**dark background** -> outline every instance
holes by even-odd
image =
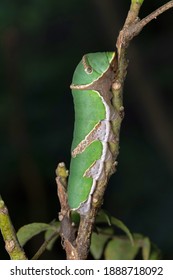
[[[58,216],[59,205],[56,193],[55,170],[58,162],[64,161],[69,166],[74,117],[73,102],[69,87],[75,67],[84,53],[101,51],[114,50],[117,36],[122,26],[127,13],[130,1],[100,0],[46,0],[0,0],[0,137],[0,191],[9,209],[12,220],[16,230],[23,225],[32,222],[49,222]],[[161,249],[164,259],[173,259],[173,124],[173,36],[172,27],[173,23],[172,10],[169,10],[157,19],[148,24],[140,35],[134,39],[130,46],[128,54],[129,60],[128,73],[124,90],[125,118],[122,125],[118,171],[111,179],[105,197],[104,208],[116,217],[124,221],[131,230],[147,236]],[[158,7],[166,2],[166,0],[149,1],[145,0],[140,16],[144,17]],[[59,242],[51,253],[46,253],[43,258],[56,259],[65,257]],[[30,258],[43,240],[36,238],[25,247]],[[8,259],[2,239],[0,239],[0,259]]]

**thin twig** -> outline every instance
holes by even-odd
[[[66,190],[67,188],[67,180],[68,172],[64,163],[63,162],[58,164],[58,166],[56,170],[56,174],[57,192],[59,199],[61,207],[61,210],[59,214],[59,219],[61,223],[60,229],[60,233],[62,241],[63,248],[65,249],[67,259],[70,260],[79,259],[78,253],[77,251],[75,237],[76,239],[76,230],[74,227],[70,217],[70,209],[68,205],[67,194]]]
[[[164,12],[171,8],[173,8],[173,1],[169,1],[169,2],[160,7],[150,14],[141,20],[137,25],[140,30],[142,30],[142,28],[148,24],[148,23],[154,19],[155,19]]]
[[[139,20],[138,16],[141,5],[142,4],[136,3],[131,4],[130,10],[129,11],[124,25],[122,30],[120,31],[117,42],[117,48],[119,52],[119,57],[120,55],[122,46],[123,48],[127,48],[130,42],[134,37],[138,35],[147,24],[154,19],[155,19],[164,12],[171,8],[173,8],[173,0],[168,2],[154,11],[143,19]]]
[[[53,232],[52,235],[50,235],[48,239],[44,241],[44,242],[39,249],[32,258],[32,260],[36,260],[40,258],[39,257],[43,254],[46,249],[48,245],[58,234],[57,232]]]
[[[5,248],[7,252],[12,260],[26,260],[27,258],[23,249],[20,245],[20,244],[17,237],[9,215],[8,210],[0,195],[0,228],[5,244]]]

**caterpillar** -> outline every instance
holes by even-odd
[[[71,209],[76,211],[83,215],[89,210],[93,193],[99,180],[103,180],[105,176],[105,169],[104,171],[105,162],[112,157],[109,147],[109,142],[114,142],[115,138],[111,126],[111,121],[116,118],[116,114],[111,102],[112,97],[111,88],[114,75],[112,64],[115,58],[115,52],[99,52],[97,53],[91,53],[84,55],[82,59],[76,68],[73,76],[72,83],[70,87],[72,91],[75,111],[75,121],[73,139],[71,151],[71,157],[69,177],[67,190],[68,196],[68,203]]]

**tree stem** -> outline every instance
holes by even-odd
[[[142,30],[142,28],[148,24],[151,20],[155,19],[164,12],[171,8],[173,8],[173,1],[170,1],[168,2],[162,6],[157,9],[153,12],[147,16],[138,23],[139,29]]]
[[[17,238],[16,233],[12,224],[10,218],[7,207],[6,206],[0,195],[0,227],[1,231],[5,244],[5,248],[7,252],[12,260],[26,260],[27,258],[24,252],[22,247],[21,247]]]

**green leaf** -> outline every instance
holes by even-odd
[[[96,223],[105,223],[109,225],[110,227],[111,225],[110,218],[111,218],[110,214],[106,211],[104,210],[100,210],[96,218]]]
[[[46,249],[50,251],[52,248],[55,242],[60,235],[59,234],[59,227],[60,223],[58,222],[54,222],[52,227],[45,232],[45,241],[49,240],[54,233],[56,232],[57,234],[58,235],[54,236],[48,244],[46,248]]]
[[[115,225],[116,226],[122,230],[128,237],[131,243],[131,245],[134,245],[134,242],[132,234],[125,224],[120,220],[116,218],[112,217],[111,218],[111,224]]]
[[[93,232],[92,234],[91,241],[90,251],[94,258],[96,259],[100,259],[103,253],[104,248],[106,243],[110,238],[113,233],[113,229],[111,228],[107,228],[99,229],[98,227],[98,231],[101,231],[97,233]]]
[[[161,252],[160,250],[155,244],[151,243],[150,239],[149,238],[144,236],[140,234],[134,233],[133,235],[135,244],[138,244],[139,248],[140,246],[142,250],[142,258],[145,260],[157,259],[156,260],[161,258]]]
[[[38,234],[42,232],[51,228],[52,228],[52,225],[44,223],[30,223],[32,224],[25,225],[18,230],[17,235],[19,242],[22,245],[20,246],[24,246],[26,243],[28,241],[33,237]]]
[[[149,238],[148,237],[144,237],[142,243],[142,255],[144,260],[148,260],[150,255],[151,244]]]
[[[138,252],[140,247],[138,243],[134,243],[134,245],[133,246],[129,240],[129,239],[121,237],[115,237],[109,242],[105,249],[105,253],[104,253],[106,261],[107,260],[130,260],[134,259]]]
[[[101,210],[96,218],[96,224],[101,223],[106,223],[111,226],[112,225],[116,226],[117,227],[123,231],[128,237],[132,245],[134,245],[133,235],[132,234],[125,224],[120,220],[108,214],[106,211],[102,210]]]
[[[150,241],[148,237],[145,237],[141,234],[135,233],[134,232],[133,237],[135,244],[139,246],[139,248],[143,249],[142,250],[141,253],[142,253],[142,257],[144,260],[148,260],[149,258],[151,245]]]
[[[151,248],[151,252],[149,258],[151,260],[157,260],[161,259],[161,252],[159,248],[154,244],[152,242]]]

